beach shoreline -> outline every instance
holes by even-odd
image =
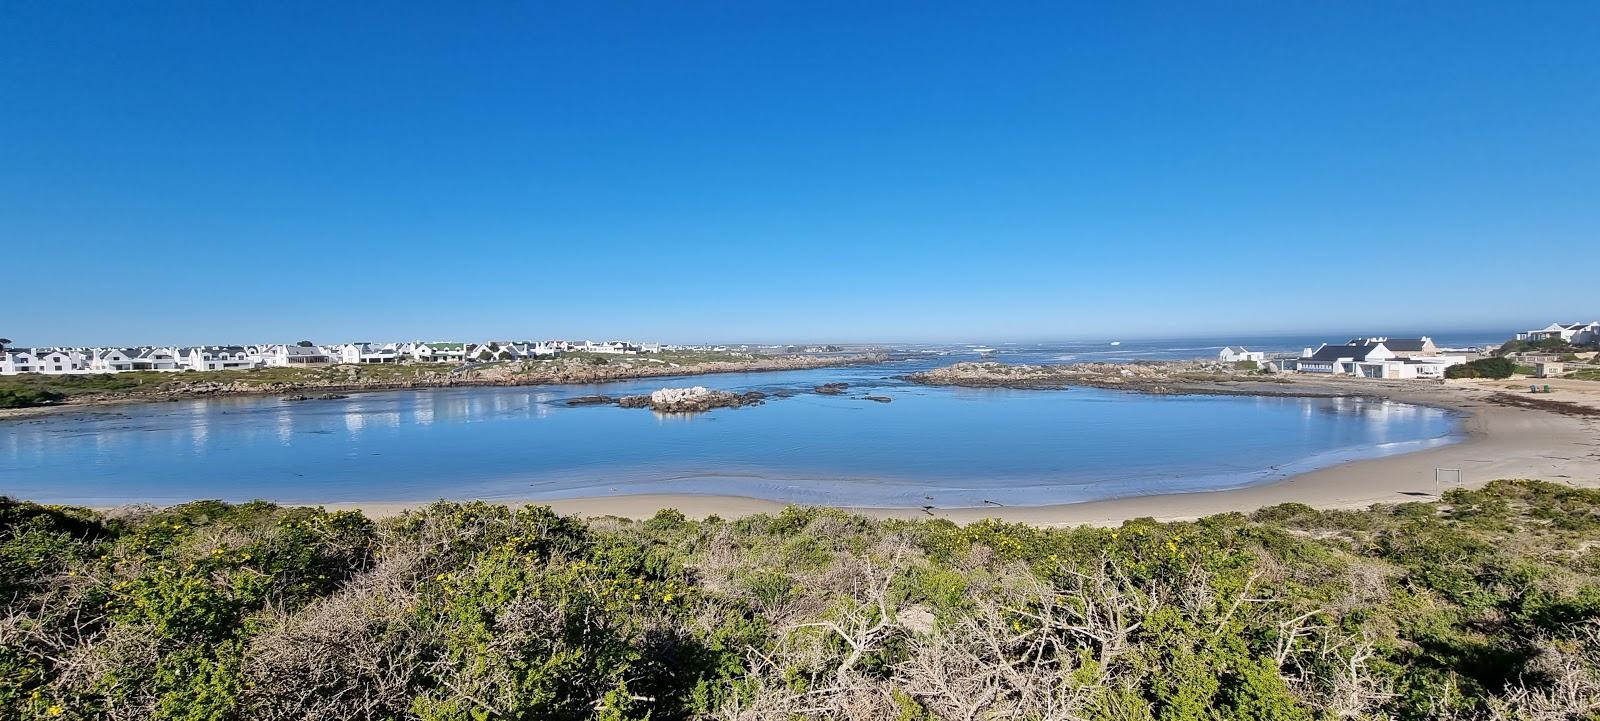
[[[1528,478],[1584,486],[1600,486],[1600,418],[1501,404],[1490,399],[1515,387],[1515,382],[1399,382],[1323,378],[1293,381],[1293,390],[1278,385],[1277,391],[1309,395],[1359,396],[1448,409],[1461,414],[1462,441],[1397,455],[1348,461],[1267,483],[1226,490],[1137,496],[1057,505],[923,508],[837,507],[875,518],[927,519],[939,517],[963,524],[988,518],[1046,526],[1116,525],[1130,519],[1187,520],[1228,512],[1247,512],[1282,503],[1301,503],[1321,509],[1363,508],[1374,504],[1436,499],[1443,489],[1479,486],[1500,478]],[[562,513],[588,517],[613,516],[642,519],[669,507],[696,519],[713,515],[729,518],[779,511],[794,504],[738,495],[639,494],[548,499],[495,499],[498,503],[547,505]],[[326,508],[359,509],[373,516],[389,516],[427,503],[373,501],[325,504]],[[1562,391],[1561,402],[1600,409],[1600,383],[1593,390],[1579,386]]]

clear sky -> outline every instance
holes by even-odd
[[[1380,328],[1509,328],[1600,316],[1600,2],[762,3],[239,3],[7,0],[0,14],[0,334],[24,345],[506,337],[624,337],[678,341],[1031,339]]]

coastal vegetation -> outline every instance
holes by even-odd
[[[1546,338],[1537,341],[1527,340],[1508,340],[1493,352],[1497,356],[1504,356],[1517,353],[1548,353],[1569,354],[1581,350],[1562,338]]]
[[[0,710],[23,719],[589,719],[1003,719],[1594,718],[1600,699],[1600,492],[1534,481],[1499,481],[1479,490],[1452,489],[1441,500],[1329,512],[1292,504],[1174,524],[1137,519],[1113,528],[1050,529],[1011,523],[873,520],[840,511],[792,507],[775,515],[695,521],[669,510],[643,521],[566,518],[542,508],[447,502],[377,520],[355,512],[201,501],[166,509],[89,510],[0,500]]]
[[[1502,357],[1492,357],[1474,360],[1463,364],[1454,365],[1445,369],[1445,377],[1453,379],[1466,378],[1477,378],[1500,379],[1508,378],[1517,372],[1517,366],[1512,360]]]
[[[57,403],[65,398],[65,394],[45,389],[25,388],[0,388],[0,409],[26,408],[43,406]]]

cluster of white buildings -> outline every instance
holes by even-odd
[[[604,342],[551,340],[547,341],[426,342],[380,343],[356,342],[333,345],[316,345],[311,343],[180,347],[145,346],[130,348],[88,347],[0,348],[0,375],[116,373],[130,371],[208,371],[276,367],[298,367],[335,364],[447,363],[458,364],[548,359],[567,352],[610,354],[656,353],[677,348],[656,343]]]
[[[1600,344],[1600,320],[1587,323],[1577,323],[1567,324],[1553,323],[1541,329],[1516,333],[1516,339],[1526,341],[1539,341],[1551,339],[1558,339],[1573,345],[1591,345]]]
[[[1306,348],[1298,358],[1271,361],[1269,368],[1284,372],[1342,375],[1379,379],[1443,378],[1446,368],[1468,362],[1465,355],[1443,355],[1431,339],[1424,335],[1420,338],[1390,338],[1386,337],[1356,338],[1342,344],[1324,344],[1316,349]]]

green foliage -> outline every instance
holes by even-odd
[[[64,399],[66,395],[51,390],[35,388],[0,388],[0,409],[36,407],[55,403]]]
[[[773,718],[815,715],[795,710],[861,704],[857,718],[941,719],[978,695],[947,698],[927,681],[941,664],[974,653],[973,673],[1010,664],[987,701],[1041,719],[1033,696],[1004,684],[1039,669],[1085,719],[1331,719],[1357,683],[1370,691],[1355,715],[1394,718],[1482,717],[1556,683],[1559,659],[1576,659],[1569,672],[1596,674],[1587,630],[1600,623],[1600,492],[1540,482],[1498,481],[1481,488],[1451,490],[1442,501],[1325,512],[1295,503],[1178,524],[1135,519],[1116,528],[1045,528],[1005,522],[875,521],[835,510],[797,507],[729,522],[664,511],[644,521],[584,521],[540,508],[445,502],[376,522],[354,512],[201,501],[127,518],[0,499],[0,588],[11,620],[0,640],[0,706],[16,718],[153,718],[681,719],[728,715],[730,709],[769,708]]]
[[[1462,364],[1451,366],[1445,370],[1445,378],[1478,378],[1501,379],[1508,378],[1516,372],[1516,366],[1511,360],[1501,357],[1479,359]]]

